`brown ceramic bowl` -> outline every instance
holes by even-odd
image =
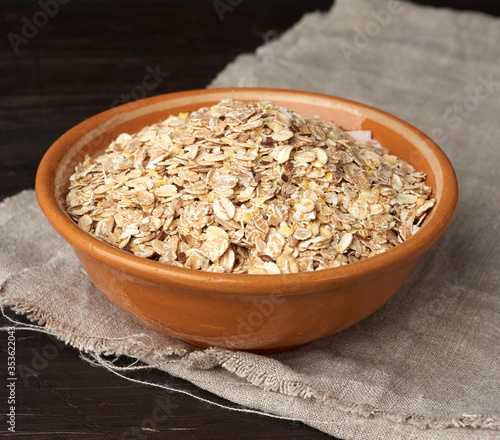
[[[434,244],[449,224],[456,208],[458,193],[456,178],[451,164],[439,147],[420,131],[390,114],[358,103],[319,94],[273,89],[210,89],[183,92],[148,98],[108,110],[81,123],[66,133],[50,147],[40,164],[36,182],[37,197],[44,214],[62,237],[70,243],[91,279],[112,302],[141,321],[160,331],[200,347],[212,346],[262,352],[275,352],[299,346],[349,327],[376,311],[394,295],[404,282],[422,254]],[[372,130],[375,138],[397,155],[427,174],[429,185],[434,188],[437,203],[421,229],[407,241],[380,255],[342,267],[306,273],[278,275],[217,274],[173,267],[131,255],[102,242],[84,232],[72,221],[63,208],[69,177],[74,171],[75,165],[87,155],[95,155],[122,132],[133,133],[170,115],[212,105],[227,97],[243,100],[255,101],[270,100],[303,114],[329,120],[350,130],[361,129]]]

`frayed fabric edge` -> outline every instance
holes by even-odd
[[[388,413],[370,405],[345,402],[306,384],[298,380],[283,380],[254,365],[239,358],[232,351],[218,348],[211,348],[204,350],[194,348],[190,351],[185,349],[172,349],[161,352],[146,347],[134,338],[143,335],[137,335],[116,339],[78,335],[78,331],[65,324],[55,321],[51,316],[47,316],[42,308],[20,299],[16,300],[4,297],[0,299],[0,308],[3,316],[27,329],[49,334],[84,353],[89,354],[97,364],[125,379],[132,381],[138,381],[121,373],[122,370],[129,371],[140,368],[156,368],[161,370],[162,365],[175,362],[197,369],[208,369],[220,367],[264,391],[274,392],[292,397],[317,400],[329,405],[332,409],[365,419],[381,418],[390,423],[407,425],[424,430],[443,430],[456,428],[500,430],[500,419],[484,415],[474,414],[463,414],[456,418],[440,420],[418,415],[409,415]],[[122,355],[137,359],[150,365],[143,367],[126,368],[116,366],[105,360],[102,356],[114,356],[118,357]],[[309,424],[313,423],[330,424],[334,422],[285,417],[256,410],[243,410],[243,412],[255,413],[285,420],[298,421]],[[17,314],[23,315],[36,325],[26,326],[6,316],[4,312],[4,307],[8,307]],[[242,408],[234,408],[203,399],[182,390],[168,388],[169,390],[190,395],[195,398],[229,410],[242,412]],[[141,382],[144,384],[164,388],[166,387],[158,383]]]
[[[17,314],[25,316],[36,325],[30,325],[27,329],[46,333],[53,336],[84,353],[95,353],[99,355],[110,356],[121,356],[123,355],[140,359],[147,363],[158,364],[164,362],[166,358],[173,357],[182,357],[190,352],[184,349],[171,349],[162,351],[152,350],[136,339],[146,335],[132,335],[121,338],[110,338],[95,336],[91,336],[79,334],[78,330],[66,324],[54,320],[52,316],[46,314],[43,309],[24,300],[18,300],[14,302],[7,298],[0,298],[0,307],[4,316],[8,319],[12,321],[12,319],[6,316],[3,309],[8,307]],[[22,326],[26,326],[23,323],[15,322]]]

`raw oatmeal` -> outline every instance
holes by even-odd
[[[79,227],[105,242],[139,256],[175,266],[216,272],[260,274],[296,273],[346,265],[381,253],[414,235],[436,201],[430,198],[432,190],[425,183],[425,175],[395,156],[370,137],[370,132],[347,132],[330,122],[303,116],[270,102],[247,102],[224,100],[212,107],[170,117],[165,121],[146,127],[136,134],[122,134],[100,155],[80,163],[70,179],[67,210]]]

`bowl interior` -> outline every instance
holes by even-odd
[[[148,98],[111,109],[86,120],[69,131],[54,143],[42,160],[37,177],[37,193],[42,210],[57,230],[70,242],[73,236],[80,236],[79,244],[99,241],[89,236],[82,239],[84,232],[78,229],[65,212],[65,201],[70,177],[76,165],[88,155],[93,156],[104,150],[109,143],[122,133],[134,133],[146,126],[166,119],[169,115],[192,111],[215,104],[222,99],[231,98],[240,100],[257,101],[269,100],[308,116],[317,116],[322,119],[329,120],[348,130],[371,130],[374,137],[393,153],[427,174],[427,184],[433,188],[437,203],[426,220],[424,226],[417,235],[421,238],[412,237],[404,243],[379,256],[346,266],[314,272],[315,279],[327,280],[334,276],[346,278],[368,269],[373,273],[391,264],[403,264],[405,259],[414,259],[434,243],[451,221],[456,205],[458,192],[453,168],[444,154],[431,140],[417,129],[389,114],[365,105],[329,96],[309,93],[275,89],[203,89]],[[135,261],[140,258],[115,250],[111,246],[99,242],[92,249],[100,249],[101,256],[106,253],[121,260],[117,265],[127,262],[136,269],[140,266],[155,268],[155,273],[174,271],[177,276],[189,278],[184,272],[194,272],[185,269],[169,267],[159,268],[162,264],[151,261]],[[297,281],[308,276],[313,277],[312,273],[308,275],[298,274],[291,275]],[[253,277],[270,277],[264,276],[249,275]],[[209,274],[199,274],[201,278]]]

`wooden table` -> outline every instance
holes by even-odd
[[[36,168],[44,152],[57,137],[82,120],[127,100],[187,89],[204,88],[225,65],[241,53],[249,52],[270,39],[278,36],[308,11],[329,9],[333,0],[285,1],[219,0],[209,1],[95,1],[44,0],[40,1],[0,1],[0,20],[2,27],[0,61],[0,199],[34,186]],[[79,352],[44,334],[18,330],[16,334],[17,390],[15,438],[30,439],[218,439],[231,438],[254,439],[325,439],[331,437],[302,424],[255,415],[234,412],[201,402],[189,396],[129,382],[79,359]],[[151,371],[141,373],[142,379],[163,382],[167,385],[228,406],[237,406],[179,379]],[[500,16],[500,4],[489,4],[485,1],[419,1],[423,3],[481,10]],[[7,333],[1,331],[0,378],[7,374]],[[5,382],[2,378],[0,439],[7,433]],[[158,72],[154,88],[143,86],[144,76],[151,70]],[[42,4],[52,6],[43,12]],[[1,318],[1,323],[8,326],[8,320]]]

